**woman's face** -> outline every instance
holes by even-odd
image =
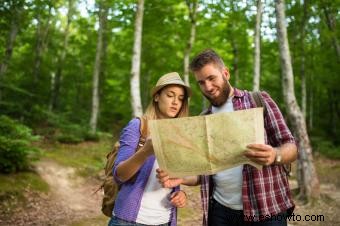
[[[158,117],[161,118],[173,118],[177,116],[181,109],[184,101],[185,96],[185,92],[183,87],[178,85],[168,85],[162,89],[160,93],[156,94],[154,98],[155,102],[157,102],[159,111],[159,113]]]

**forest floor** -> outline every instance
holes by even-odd
[[[108,220],[100,211],[102,194],[100,191],[94,194],[100,184],[99,177],[83,177],[76,173],[74,168],[62,165],[51,159],[44,158],[35,164],[35,170],[38,174],[49,186],[49,190],[47,193],[35,191],[29,188],[24,191],[25,202],[20,205],[16,205],[7,201],[6,202],[0,201],[0,225],[39,225],[92,226],[107,225]],[[299,201],[295,201],[297,205],[294,213],[296,217],[293,221],[289,221],[289,225],[307,226],[316,225],[340,225],[340,180],[339,176],[340,168],[340,160],[331,160],[320,157],[315,160],[321,182],[321,199],[306,205]],[[188,196],[188,202],[187,206],[179,211],[178,226],[196,226],[201,225],[201,207],[199,191],[199,187],[183,187]],[[319,221],[305,221],[306,214],[310,216],[308,219],[316,220],[317,214],[319,217]],[[292,190],[297,187],[296,183],[293,179],[291,185]],[[320,220],[323,215],[324,221]]]

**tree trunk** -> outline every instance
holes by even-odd
[[[191,26],[190,32],[190,36],[185,50],[184,59],[184,76],[185,84],[189,86],[190,86],[189,77],[189,60],[191,51],[195,40],[196,30],[196,14],[198,5],[196,0],[192,1],[186,0],[186,3],[188,7],[189,11],[189,15]]]
[[[306,33],[305,29],[306,23],[308,19],[308,14],[307,10],[308,6],[308,0],[305,0],[303,3],[303,14],[301,26],[301,40],[300,44],[301,52],[301,62],[300,66],[301,80],[301,101],[302,111],[305,119],[306,121],[307,111],[307,91],[306,82],[305,67],[305,63],[306,59],[304,45],[305,47],[305,33]]]
[[[334,48],[336,52],[338,62],[340,62],[340,48],[337,37],[336,36],[336,20],[332,14],[330,13],[328,8],[327,7],[326,3],[322,2],[322,7],[325,15],[326,21],[327,26],[331,33],[331,36],[333,43]]]
[[[308,200],[311,198],[318,198],[320,194],[319,182],[313,162],[312,150],[309,139],[304,118],[302,113],[297,103],[294,90],[294,80],[288,41],[287,32],[285,24],[284,0],[276,0],[275,9],[276,7],[276,16],[277,34],[279,43],[282,77],[282,81],[284,100],[287,107],[288,115],[289,119],[292,123],[293,129],[297,137],[299,153],[298,166],[298,181],[301,198],[304,198]]]
[[[92,133],[96,133],[97,126],[99,107],[100,100],[99,97],[99,78],[101,71],[101,61],[103,53],[103,35],[107,18],[107,7],[104,7],[102,3],[100,3],[99,8],[99,21],[98,36],[96,54],[94,69],[93,75],[92,90],[92,107],[91,111],[90,128]]]
[[[262,8],[262,4],[261,0],[258,0],[257,3],[257,10],[256,21],[254,37],[254,64],[253,91],[258,91],[260,88],[260,45],[261,29],[260,31],[261,26]]]
[[[238,87],[239,79],[239,72],[238,68],[239,58],[239,53],[237,43],[235,41],[234,37],[232,37],[231,44],[232,44],[233,60],[233,71],[232,73],[235,79],[234,80],[234,86],[237,87]]]
[[[50,106],[50,110],[53,111],[57,109],[59,104],[60,87],[61,85],[62,77],[62,73],[68,45],[69,35],[69,30],[73,14],[74,9],[74,0],[70,0],[68,1],[69,7],[67,17],[67,24],[64,33],[63,47],[62,48],[61,53],[57,62],[57,70],[54,78],[53,85],[54,83],[53,88],[51,96]]]
[[[6,42],[6,47],[3,59],[0,65],[0,84],[2,84],[4,80],[4,75],[6,72],[12,55],[14,44],[17,34],[19,30],[19,25],[21,16],[23,9],[23,5],[19,4],[12,9],[14,15],[12,16],[10,29],[7,41]],[[2,99],[2,88],[0,85],[0,102]]]
[[[49,30],[50,20],[52,8],[52,4],[50,2],[49,5],[48,16],[46,21],[44,24],[43,20],[39,14],[38,17],[38,22],[36,36],[35,55],[33,74],[34,83],[36,83],[39,81],[40,73],[40,68],[42,57],[42,55],[46,45],[46,41]]]
[[[238,87],[239,79],[239,71],[238,67],[239,61],[239,51],[237,43],[237,41],[236,41],[238,37],[234,35],[234,34],[237,29],[234,22],[235,21],[229,20],[228,24],[230,35],[231,44],[233,56],[232,72],[234,79],[234,86],[237,87]],[[231,12],[234,14],[236,12],[235,8],[235,4],[237,4],[237,1],[230,1]]]
[[[141,116],[143,113],[140,91],[140,66],[141,62],[142,28],[143,17],[144,5],[144,0],[138,0],[138,4],[137,9],[135,22],[134,41],[132,61],[131,78],[130,82],[131,102],[134,117],[135,116]]]

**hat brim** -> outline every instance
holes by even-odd
[[[186,95],[187,93],[188,97],[191,97],[192,93],[191,89],[190,87],[180,83],[173,83],[169,84],[165,84],[160,86],[154,87],[151,91],[151,95],[152,97],[162,89],[167,86],[173,85],[177,85],[182,87],[185,88],[186,92]]]

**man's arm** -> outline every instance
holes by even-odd
[[[280,164],[288,164],[296,160],[297,158],[297,148],[295,144],[296,143],[286,143],[278,147],[273,147],[269,145],[263,144],[251,144],[247,146],[247,151],[243,154],[247,157],[252,161],[259,164],[263,165]],[[281,161],[277,162],[274,161],[279,158],[276,158],[276,157],[281,154]]]
[[[182,185],[193,186],[200,184],[200,177],[198,176],[190,176],[182,178],[170,178],[167,172],[161,169],[157,169],[156,171],[157,173],[156,177],[158,178],[159,182],[163,187],[168,188],[172,188],[182,184]]]

